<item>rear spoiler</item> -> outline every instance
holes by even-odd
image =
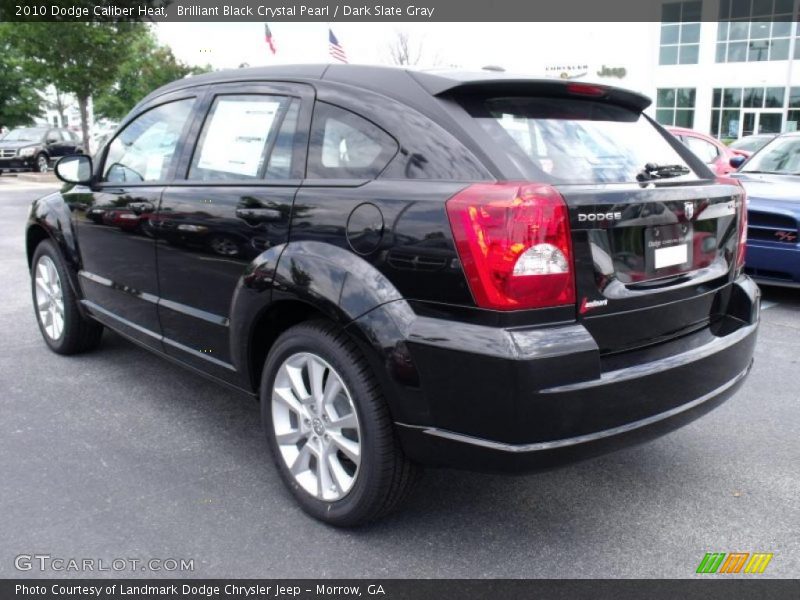
[[[647,108],[652,102],[649,97],[629,90],[598,84],[559,80],[505,77],[496,73],[472,74],[464,78],[443,76],[442,74],[408,71],[409,75],[431,94],[435,96],[468,95],[476,94],[485,95],[532,95],[554,97],[575,97],[590,98],[600,101],[604,101],[640,112]]]

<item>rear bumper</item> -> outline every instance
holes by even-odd
[[[764,284],[794,287],[800,286],[800,244],[774,243],[760,243],[752,240],[748,242],[746,260],[746,272],[757,281]]]
[[[722,403],[739,388],[751,368],[759,314],[759,291],[750,278],[741,278],[731,287],[727,314],[711,326],[687,336],[641,350],[602,358],[588,332],[579,324],[525,331],[440,323],[439,336],[430,335],[437,325],[420,318],[412,325],[407,344],[420,376],[420,387],[429,411],[422,423],[398,420],[397,429],[404,448],[411,459],[425,464],[478,470],[523,472],[554,467],[652,439],[687,424]]]

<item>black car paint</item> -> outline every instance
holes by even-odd
[[[54,162],[64,156],[83,153],[83,148],[79,141],[74,138],[72,133],[67,130],[56,128],[42,128],[42,135],[39,140],[27,141],[5,141],[0,138],[0,171],[11,170],[16,171],[33,169],[37,157],[42,154],[46,156],[49,162]],[[4,157],[2,151],[6,149],[18,152],[21,148],[34,147],[34,151],[28,156],[22,157],[18,156]]]
[[[518,174],[452,99],[454,91],[479,89],[484,82],[465,83],[387,69],[307,66],[214,74],[173,83],[142,101],[120,127],[143,111],[171,99],[197,98],[167,181],[150,184],[73,186],[33,203],[28,233],[29,259],[36,242],[47,234],[57,241],[71,268],[70,279],[88,314],[136,342],[220,382],[255,396],[265,352],[280,330],[310,315],[322,315],[341,325],[356,340],[381,381],[407,455],[427,464],[506,470],[540,468],[652,436],[702,414],[733,392],[749,369],[758,319],[759,290],[746,278],[734,273],[736,216],[724,210],[718,225],[719,263],[656,285],[625,285],[604,275],[592,245],[602,245],[615,224],[588,225],[577,220],[580,210],[637,212],[624,218],[648,224],[685,222],[684,204],[691,201],[698,214],[726,206],[735,190],[715,183],[706,167],[662,129],[665,138],[705,180],[686,186],[561,186],[560,191],[570,202],[579,296],[608,299],[607,305],[581,315],[575,306],[506,312],[479,309],[474,303],[451,238],[444,202],[474,181],[517,180]],[[301,126],[307,131],[314,101],[324,101],[352,111],[379,125],[397,140],[399,150],[376,180],[307,180],[299,171],[294,179],[271,182],[200,185],[185,180],[195,140],[215,93],[269,93],[277,88],[302,100]],[[114,205],[143,215],[142,226],[134,231],[100,225],[92,213]],[[205,240],[177,233],[180,222],[235,239],[237,254],[219,257]],[[305,164],[307,137],[296,141],[294,165]],[[640,97],[620,92],[618,102],[643,104]],[[499,90],[514,88],[519,82],[489,82]]]

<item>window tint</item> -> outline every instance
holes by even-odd
[[[51,129],[53,130],[49,130],[46,136],[46,140],[48,143],[53,142],[58,142],[63,141],[60,131],[56,129]]]
[[[307,178],[373,178],[378,176],[398,150],[397,142],[389,135],[378,127],[365,119],[349,111],[319,101],[315,107],[309,150]]]
[[[289,179],[292,175],[292,159],[297,129],[297,125],[300,103],[298,100],[293,100],[284,117],[279,132],[269,159],[266,175],[266,179]]]
[[[205,122],[191,165],[188,179],[204,181],[254,179],[262,176],[268,152],[277,137],[278,127],[283,132],[282,122],[290,99],[284,96],[262,95],[227,95],[217,97]],[[276,161],[283,169],[276,167],[272,174],[283,174],[283,178],[288,177],[291,164],[291,151],[283,163]],[[286,137],[293,137],[296,121],[295,115],[294,122],[286,125],[292,129],[286,132]]]
[[[111,142],[106,157],[103,174],[103,181],[124,183],[137,183],[163,180],[167,177],[181,133],[191,112],[194,99],[186,99],[162,105],[146,112],[135,119]]]
[[[691,150],[706,164],[714,162],[718,156],[718,150],[713,144],[701,139],[688,136],[684,138],[684,142],[690,150]]]
[[[741,168],[741,172],[757,172],[776,173],[796,175],[800,170],[800,136],[789,136],[776,138],[755,155]]]
[[[467,109],[489,135],[499,150],[507,153],[508,157],[532,180],[560,183],[620,183],[637,181],[637,176],[647,163],[688,166],[684,160],[643,114],[621,107],[587,100],[537,97],[502,97],[489,99],[465,98],[464,103]],[[690,169],[686,176],[674,177],[672,181],[697,179]]]

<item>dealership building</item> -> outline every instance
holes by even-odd
[[[544,76],[600,82],[635,89],[652,97],[654,101],[648,112],[662,124],[688,127],[726,140],[756,133],[778,133],[800,129],[800,31],[797,24],[798,0],[692,0],[680,2],[667,2],[662,5],[662,23],[599,24],[595,30],[593,61],[589,62],[572,55],[572,59],[551,62],[544,66]]]

